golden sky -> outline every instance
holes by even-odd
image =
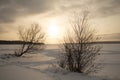
[[[90,21],[91,25],[95,27],[98,31],[99,34],[107,34],[116,33],[120,33],[120,0],[0,0],[0,39],[5,40],[14,40],[18,39],[17,34],[17,32],[18,26],[23,25],[25,25],[22,27],[28,27],[28,25],[35,22],[42,26],[43,30],[46,32],[47,36],[47,43],[59,43],[59,42],[62,38],[64,35],[66,30],[70,28],[68,25],[68,20],[71,16],[71,13],[76,12],[80,12],[84,10],[88,10],[90,13]]]

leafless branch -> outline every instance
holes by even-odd
[[[23,45],[22,43],[19,49],[15,51],[15,55],[18,56],[18,57],[24,55],[22,54],[33,52],[34,50],[41,49],[45,38],[45,35],[42,31],[41,25],[40,27],[38,24],[31,24],[30,28],[26,29],[22,29],[21,26],[18,31],[19,38],[22,42],[23,40]]]

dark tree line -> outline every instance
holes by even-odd
[[[29,44],[31,42],[20,41],[16,40],[12,41],[14,40],[11,41],[7,40],[0,40],[0,44],[9,44],[7,45],[12,44],[23,44],[24,43]],[[45,44],[43,43],[34,43],[39,45],[40,44]]]

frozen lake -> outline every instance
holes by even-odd
[[[120,44],[101,44],[102,48],[100,52],[101,53],[100,58],[100,62],[102,63],[103,67],[99,73],[97,75],[106,77],[111,78],[115,80],[120,79],[120,75],[119,77],[120,73]],[[56,57],[59,52],[59,48],[58,45],[53,45],[49,44],[51,45],[47,45],[45,50],[42,50],[44,51],[39,53],[46,54],[47,56]],[[14,52],[14,50],[19,46],[17,45],[0,45],[0,55],[3,54],[15,53]]]
[[[120,80],[120,44],[103,44],[102,46],[102,50],[100,51],[101,55],[100,58],[101,56],[101,61],[103,65],[103,67],[101,71],[99,73],[100,75],[108,77],[115,79],[119,79]]]

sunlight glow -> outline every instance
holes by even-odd
[[[67,20],[60,17],[52,17],[50,18],[49,18],[47,23],[45,23],[46,28],[44,28],[46,33],[47,39],[46,38],[46,43],[51,44],[55,44],[60,43],[63,38],[64,34],[65,34],[66,26],[64,23],[68,23],[65,21]],[[64,16],[64,18],[65,18],[65,17]]]
[[[58,34],[59,36],[59,31],[56,21],[51,21],[51,22],[48,28],[48,34],[50,38],[57,38]]]

